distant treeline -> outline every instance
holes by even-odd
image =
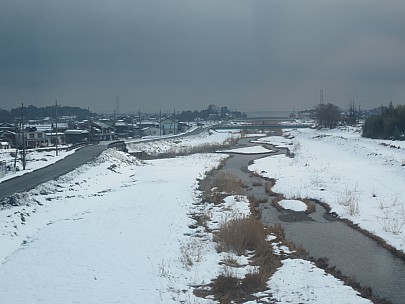
[[[365,122],[363,126],[363,136],[365,137],[377,139],[393,139],[398,140],[400,139],[405,140],[405,105],[397,105],[395,108],[391,102],[388,107],[382,105],[381,109],[380,114],[375,114],[368,117]]]
[[[20,107],[9,111],[0,109],[0,122],[13,122],[20,119],[22,116],[22,110],[23,114],[24,120],[36,120],[43,119],[47,117],[56,118],[56,107],[54,106],[38,107],[30,105],[24,108]],[[89,114],[94,115],[93,113],[89,113],[88,109],[83,109],[78,107],[62,106],[58,106],[57,111],[58,117],[65,116],[73,116],[83,118],[88,118]]]
[[[209,105],[207,109],[204,109],[200,111],[197,110],[193,111],[189,110],[187,111],[183,111],[176,115],[176,118],[181,121],[193,121],[198,118],[205,120],[216,118],[222,119],[233,118],[246,118],[248,114],[233,110],[232,110],[225,106],[219,107],[215,105]]]
[[[246,118],[247,114],[238,111],[232,110],[225,106],[221,107],[214,105],[210,105],[205,109],[192,111],[190,110],[181,112],[176,115],[176,119],[183,121],[193,121],[198,118],[203,120],[216,119],[239,118]],[[23,108],[19,107],[10,111],[0,109],[0,122],[9,122],[11,123],[21,119],[22,113],[23,112],[24,120],[40,120],[48,117],[52,118],[56,118],[56,107],[54,106],[38,107],[30,105]],[[73,116],[80,120],[89,118],[89,116],[94,117],[98,115],[95,113],[89,113],[88,109],[83,109],[78,107],[62,106],[58,106],[57,111],[57,117],[68,116]]]

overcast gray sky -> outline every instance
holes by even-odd
[[[405,1],[357,0],[294,0],[80,0],[0,0],[0,108],[11,109],[21,104],[41,106],[52,105],[57,98],[59,104],[84,107],[99,113],[112,113],[116,107],[116,96],[119,96],[119,112],[201,109],[211,104],[226,106],[243,111],[274,111],[313,108],[319,101],[320,89],[324,90],[324,100],[347,108],[352,100],[364,108],[372,108],[391,101],[395,104],[405,103]]]

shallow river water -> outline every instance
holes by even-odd
[[[315,258],[327,258],[330,266],[335,266],[343,275],[353,277],[364,287],[371,287],[374,294],[386,299],[394,303],[405,303],[405,262],[380,246],[373,240],[342,222],[331,217],[325,216],[326,210],[320,205],[316,205],[316,212],[308,216],[304,215],[295,217],[296,221],[292,220],[291,212],[287,211],[279,212],[271,205],[271,199],[260,184],[264,184],[264,179],[252,175],[247,169],[250,162],[265,155],[245,155],[233,154],[226,162],[222,170],[238,177],[247,187],[247,195],[253,195],[258,198],[266,199],[269,203],[261,205],[261,220],[267,224],[281,224],[285,230],[285,235],[288,240],[301,245]],[[250,145],[248,139],[242,139],[236,148]],[[286,153],[282,150],[277,153]]]

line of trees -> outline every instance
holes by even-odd
[[[393,139],[397,140],[401,139],[405,139],[405,106],[401,105],[393,106],[392,102],[387,106],[381,106],[380,114],[375,114],[368,117],[365,122],[363,126],[363,130],[362,136],[370,138],[379,139]]]
[[[28,105],[30,106],[24,107],[24,117],[29,120],[42,119],[46,117],[55,117],[55,106],[37,107],[32,105]],[[83,109],[78,107],[64,106],[58,106],[58,116],[73,116],[85,118],[89,118],[89,112],[87,109]],[[0,122],[13,122],[21,117],[21,107],[8,111],[0,108]]]
[[[182,112],[176,115],[176,119],[183,121],[192,121],[198,118],[205,120],[213,118],[219,119],[236,118],[247,118],[246,114],[229,108],[225,106],[220,107],[212,104],[205,109],[198,111],[199,110],[192,111],[190,110]],[[38,107],[30,105],[25,107],[24,108],[24,116],[26,120],[33,120],[42,119],[46,117],[55,117],[55,106]],[[89,113],[88,109],[83,109],[78,107],[62,106],[58,106],[58,116],[74,116],[80,119],[86,119],[90,116],[97,115],[94,113]],[[21,107],[8,111],[0,108],[0,122],[9,122],[11,123],[17,120],[21,117]]]

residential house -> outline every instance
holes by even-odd
[[[66,144],[71,144],[88,143],[90,139],[90,133],[88,130],[74,129],[69,129],[64,132],[65,140]]]
[[[159,136],[160,134],[160,129],[157,127],[147,127],[142,129],[142,136]]]
[[[7,142],[13,146],[15,145],[16,139],[16,126],[8,123],[0,123],[0,141],[5,142]]]
[[[0,123],[0,134],[3,131],[8,131],[15,132],[16,130],[16,126],[8,123]]]
[[[0,132],[0,141],[5,142],[11,143],[10,144],[11,146],[15,146],[16,140],[16,133],[15,131],[3,130],[1,131]]]
[[[101,141],[110,141],[114,140],[115,137],[114,128],[100,121],[97,121],[92,123],[93,134],[93,139],[98,142]]]
[[[0,150],[6,150],[11,149],[11,144],[10,142],[5,140],[1,140],[0,143]]]
[[[16,146],[20,148],[22,147],[31,148],[35,148],[39,147],[48,146],[49,144],[49,138],[47,135],[45,130],[38,130],[37,127],[33,127],[27,126],[29,127],[26,127],[22,130],[18,130],[16,136]]]
[[[106,141],[114,140],[115,138],[114,128],[100,121],[96,121],[84,120],[76,124],[70,124],[70,128],[69,131],[76,130],[87,130],[89,134],[88,138],[89,142],[93,142]],[[71,136],[70,132],[67,133]]]
[[[160,125],[161,131],[161,135],[176,134],[180,133],[179,132],[179,128],[178,123],[176,120],[170,118],[166,118],[166,119],[161,120]]]
[[[131,124],[130,129],[131,127],[132,133],[132,137],[134,138],[138,138],[142,136],[142,130],[139,126],[135,124]]]
[[[130,127],[128,123],[120,120],[121,121],[116,121],[114,124],[114,130],[116,138],[128,138],[130,135]]]
[[[159,125],[159,122],[154,120],[144,120],[142,121],[137,123],[138,126],[143,129],[143,128],[152,127],[157,127],[158,129]]]
[[[192,124],[191,123],[183,122],[179,122],[178,125],[178,132],[181,133],[185,132],[192,127]]]

